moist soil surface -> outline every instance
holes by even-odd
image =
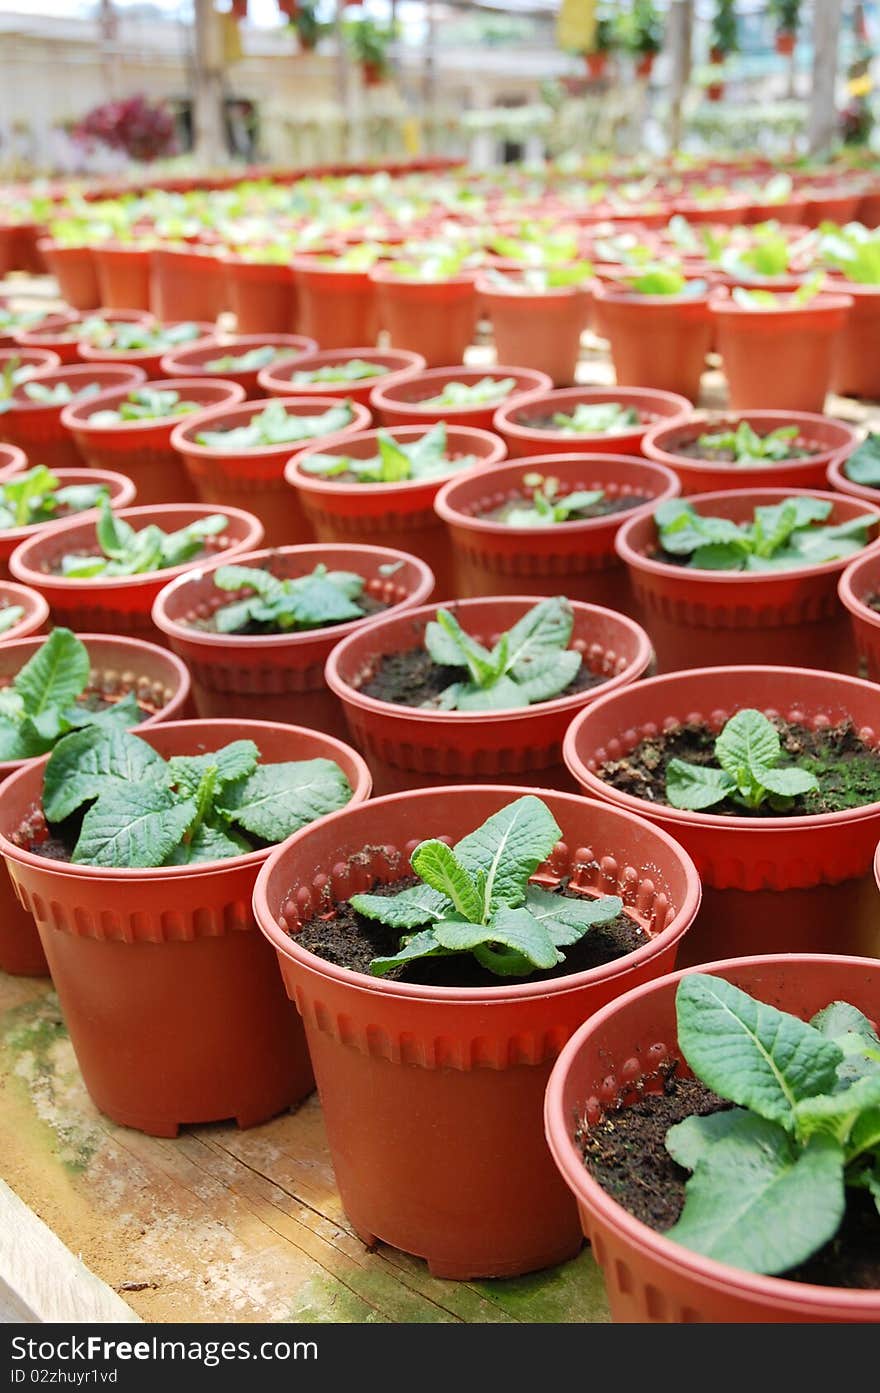
[[[304,626],[282,627],[277,624],[259,622],[251,620],[244,626],[233,631],[233,635],[252,636],[313,632],[359,621],[350,619],[326,622],[315,626]],[[362,618],[371,617],[388,609],[388,605],[369,594],[363,594],[355,601],[363,610]],[[188,627],[204,632],[217,633],[216,613],[207,618],[188,621]]]
[[[813,773],[819,781],[819,788],[797,797],[786,812],[780,813],[766,803],[755,812],[728,798],[706,810],[713,815],[775,817],[812,815],[840,811],[880,801],[880,752],[859,740],[851,721],[817,731],[776,719],[772,721],[780,735],[783,752],[779,767],[794,765]],[[674,757],[696,765],[718,767],[713,751],[717,734],[704,725],[689,723],[643,740],[625,758],[606,762],[597,770],[600,777],[614,788],[650,803],[671,806],[666,796],[666,766]]]
[[[651,501],[648,496],[628,495],[621,495],[614,497],[605,497],[591,507],[580,510],[565,521],[576,522],[630,511]],[[482,520],[500,522],[506,522],[508,515],[512,510],[530,506],[531,496],[525,493],[492,510],[476,515]],[[556,503],[565,503],[565,494],[553,500]],[[538,523],[542,530],[547,526],[543,523]]]
[[[745,469],[767,467],[775,463],[806,458],[822,453],[820,447],[802,439],[795,438],[785,455],[778,460],[739,459],[735,450],[715,448],[699,444],[699,438],[686,438],[666,443],[665,453],[698,460],[710,460],[715,462],[736,464]],[[718,427],[711,426],[705,434],[722,434],[726,426],[722,422]],[[769,432],[756,431],[760,438],[764,439]]]
[[[441,693],[453,683],[469,680],[467,668],[436,664],[424,648],[419,647],[379,658],[374,675],[358,688],[362,693],[375,699],[409,707],[421,707],[434,704]],[[605,675],[595,673],[583,662],[571,683],[549,701],[592,689],[608,680]]]
[[[664,1233],[677,1221],[685,1204],[685,1185],[691,1173],[674,1162],[664,1147],[667,1129],[690,1116],[705,1116],[731,1107],[698,1080],[677,1078],[672,1071],[666,1077],[663,1093],[642,1095],[635,1103],[606,1114],[595,1126],[581,1128],[576,1136],[586,1167],[598,1184],[626,1211],[657,1232]],[[847,1190],[847,1210],[837,1235],[808,1260],[783,1275],[795,1281],[826,1286],[870,1290],[880,1288],[880,1215],[868,1191]]]
[[[650,938],[635,920],[623,912],[609,923],[589,929],[579,942],[564,949],[565,961],[548,971],[537,971],[526,978],[505,978],[489,972],[470,954],[417,960],[392,970],[382,979],[410,982],[433,986],[490,988],[531,981],[556,979],[602,965],[622,957],[647,943]],[[395,954],[400,948],[402,931],[359,914],[347,900],[335,906],[325,915],[315,915],[291,936],[302,947],[333,964],[368,975],[371,959]],[[402,890],[422,884],[416,877],[410,876],[390,884],[374,883],[368,893],[392,897]],[[583,898],[563,885],[558,892],[572,898]]]

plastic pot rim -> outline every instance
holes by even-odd
[[[123,399],[131,393],[126,386],[107,388],[98,393],[71,402],[64,407],[61,416],[61,424],[69,432],[88,432],[100,436],[106,434],[131,431],[133,435],[162,426],[181,417],[174,414],[142,420],[121,420],[111,423],[92,423],[91,417],[116,398]],[[198,411],[186,414],[184,418],[188,421],[201,417],[207,411],[226,406],[237,405],[245,400],[245,388],[232,380],[220,378],[181,378],[150,380],[147,385],[154,386],[159,390],[200,391],[218,389],[218,400],[204,405]]]
[[[531,392],[517,397],[497,409],[493,417],[493,429],[500,434],[538,442],[545,441],[550,448],[558,441],[608,442],[611,447],[607,453],[612,453],[615,440],[630,437],[641,430],[646,434],[661,426],[671,426],[693,412],[693,406],[689,399],[680,394],[659,389],[610,385],[606,388],[590,385]],[[662,400],[664,404],[675,402],[680,405],[680,412],[652,422],[641,421],[615,431],[592,433],[583,432],[571,433],[564,430],[531,426],[512,419],[512,413],[547,403],[549,413],[556,406],[571,404],[601,404],[646,401],[652,398]]]
[[[5,601],[11,605],[23,605],[26,615],[0,637],[0,644],[20,638],[27,638],[38,635],[49,620],[50,608],[48,601],[36,588],[19,582],[0,579],[0,601]]]

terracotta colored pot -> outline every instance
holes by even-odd
[[[604,76],[608,65],[608,54],[604,52],[589,53],[584,55],[588,72],[591,78],[598,79]]]
[[[705,812],[690,812],[642,800],[612,788],[595,773],[605,759],[619,759],[648,734],[691,719],[703,719],[717,732],[737,709],[754,707],[809,726],[851,718],[861,735],[873,742],[880,731],[880,687],[850,676],[784,667],[722,667],[688,671],[651,678],[627,690],[599,697],[573,721],[564,741],[564,759],[583,791],[648,817],[679,840],[696,862],[704,888],[703,907],[690,938],[685,961],[689,964],[760,948],[773,952],[826,952],[880,955],[875,893],[869,868],[880,833],[880,802],[850,810],[814,816],[727,816]]]
[[[538,391],[498,407],[493,419],[493,429],[505,439],[511,457],[536,456],[553,453],[639,455],[645,435],[652,426],[661,427],[688,414],[693,409],[687,398],[668,392],[635,388],[590,386],[548,392]],[[635,409],[640,419],[638,424],[619,431],[594,434],[572,433],[556,428],[545,428],[532,423],[538,420],[551,417],[557,412],[571,414],[579,403],[595,405],[612,403]]]
[[[83,1078],[95,1105],[114,1121],[155,1135],[175,1136],[180,1125],[234,1117],[240,1126],[255,1125],[302,1099],[312,1088],[311,1071],[299,1024],[283,993],[266,943],[257,932],[250,903],[255,879],[268,849],[201,865],[140,870],[100,868],[47,860],[15,844],[22,823],[39,807],[44,761],[35,761],[6,780],[0,814],[0,847],[19,897],[36,921]],[[157,726],[143,736],[163,757],[214,750],[238,738],[254,739],[267,762],[328,757],[344,768],[359,802],[369,794],[369,777],[361,759],[339,742],[300,728],[265,722],[186,721]]]
[[[227,270],[227,285],[230,307],[236,318],[236,333],[242,335],[296,333],[299,327],[296,289],[290,265],[246,261],[228,253],[225,258]]]
[[[491,431],[498,403],[468,406],[437,407],[424,404],[431,398],[440,394],[448,383],[457,382],[472,386],[487,376],[497,380],[513,377],[516,385],[504,404],[511,404],[514,399],[537,392],[546,392],[552,389],[552,380],[544,373],[520,367],[493,364],[485,369],[460,366],[428,369],[392,383],[387,377],[372,389],[370,404],[376,418],[382,425],[428,425],[443,421],[450,425],[471,426]]]
[[[98,243],[91,249],[100,293],[99,303],[107,309],[134,309],[150,311],[150,275],[151,253],[149,248],[109,243]]]
[[[613,1321],[635,1323],[776,1323],[877,1322],[880,1318],[880,1292],[826,1287],[748,1273],[704,1257],[676,1243],[629,1215],[589,1174],[574,1136],[577,1128],[598,1123],[606,1106],[630,1103],[637,1095],[634,1085],[642,1081],[651,1092],[657,1089],[658,1065],[680,1057],[676,1034],[675,992],[684,972],[677,972],[629,990],[588,1019],[563,1048],[549,1081],[545,1109],[546,1137],[556,1165],[577,1202],[584,1233],[603,1272]],[[807,1020],[834,999],[850,1002],[875,1021],[880,1013],[880,968],[876,962],[858,958],[799,954],[793,957],[745,957],[707,964],[699,970],[727,980],[760,1000]]]
[[[784,203],[759,201],[749,203],[742,220],[747,226],[773,220],[787,228],[793,225],[803,225],[806,199],[794,193]]]
[[[208,617],[232,597],[214,586],[213,575],[223,559],[180,577],[161,591],[153,607],[153,622],[167,637],[171,648],[188,663],[193,677],[195,706],[200,716],[235,716],[280,719],[295,714],[300,725],[347,739],[347,728],[340,703],[324,682],[324,664],[334,646],[350,633],[374,619],[364,619],[314,630],[268,635],[221,634],[192,628],[191,619]],[[277,577],[290,578],[310,573],[318,563],[359,574],[366,580],[365,593],[386,603],[388,613],[423,605],[433,590],[434,578],[428,567],[415,557],[391,549],[351,545],[333,547],[317,544],[266,550],[235,558],[237,564],[267,568]],[[385,566],[397,567],[391,576],[382,575]]]
[[[354,344],[375,345],[380,325],[378,311],[376,287],[367,270],[354,270],[333,262],[327,262],[314,255],[300,255],[293,258],[292,267],[298,301],[301,330],[316,340],[321,349],[339,349]]]
[[[162,357],[160,366],[165,377],[218,377],[238,383],[244,390],[247,398],[264,397],[266,393],[258,382],[259,369],[233,369],[220,372],[206,369],[205,364],[223,356],[242,354],[252,349],[269,346],[284,350],[284,361],[293,363],[295,357],[310,354],[316,346],[314,341],[303,336],[286,334],[228,335],[222,334],[202,341],[195,347],[185,347]]]
[[[856,674],[859,662],[852,636],[841,620],[837,588],[847,560],[764,573],[699,570],[657,559],[658,535],[652,511],[644,510],[640,516],[624,522],[617,533],[616,551],[627,568],[643,621],[652,637],[659,672],[726,664],[778,664]],[[862,516],[870,523],[869,541],[876,540],[880,512],[835,494],[806,491],[744,489],[695,495],[692,503],[698,514],[729,519],[739,524],[751,521],[755,507],[777,504],[794,494],[832,503],[829,526]]]
[[[143,350],[117,350],[83,343],[78,346],[79,360],[90,363],[129,363],[142,368],[149,379],[158,379],[163,377],[161,361],[165,351]],[[191,346],[214,333],[214,324],[207,322],[199,323],[200,335],[199,339],[190,341]],[[190,321],[165,322],[163,327],[170,328],[173,323]]]
[[[827,192],[817,192],[814,196],[806,198],[803,221],[809,228],[819,228],[823,222],[832,222],[839,225],[843,225],[855,219],[859,210],[860,194],[854,190],[837,192],[831,190]]]
[[[190,416],[173,415],[151,420],[125,421],[110,425],[92,424],[90,419],[100,411],[117,408],[129,395],[130,387],[114,387],[95,396],[72,402],[62,411],[61,424],[70,434],[85,461],[93,468],[114,468],[124,472],[134,481],[142,505],[194,501],[196,491],[177,451],[172,446],[172,436],[180,421],[200,421],[209,411],[230,409],[244,400],[244,389],[235,382],[217,378],[198,377],[161,380],[157,385],[163,390],[176,390],[182,399],[199,403],[201,409]]]
[[[698,297],[636,295],[604,285],[596,280],[594,294],[599,334],[608,339],[618,385],[654,388],[679,394],[694,402],[698,398],[706,356],[712,344],[712,324],[709,305],[709,291]]]
[[[743,411],[758,409],[822,412],[831,377],[833,357],[837,342],[853,304],[852,296],[837,294],[820,294],[806,304],[791,304],[782,309],[744,306],[716,291],[711,306],[719,350],[727,380],[730,409]]]
[[[259,925],[276,950],[288,993],[303,1017],[343,1205],[356,1230],[371,1247],[378,1238],[426,1259],[435,1277],[510,1276],[572,1257],[580,1242],[573,1205],[555,1174],[541,1134],[541,1099],[554,1057],[580,1021],[631,984],[668,971],[699,901],[699,883],[688,858],[673,841],[641,820],[568,795],[536,789],[555,817],[565,838],[551,859],[556,875],[566,872],[572,859],[592,862],[583,884],[622,896],[652,935],[652,942],[612,964],[554,980],[500,984],[489,989],[429,987],[379,979],[334,966],[296,945],[296,927],[313,912],[321,879],[338,902],[374,879],[400,875],[416,842],[436,834],[458,839],[522,793],[518,787],[490,785],[411,791],[374,801],[292,837],[272,855],[259,875],[254,899]]]
[[[861,195],[858,208],[857,220],[870,229],[874,229],[880,226],[880,188],[875,184]]]
[[[15,336],[15,342],[27,348],[47,350],[57,355],[62,365],[79,365],[83,360],[80,350],[80,339],[75,335],[80,325],[93,316],[83,313],[78,315],[66,314],[51,315],[29,330],[17,332]],[[149,324],[152,317],[144,312],[133,310],[110,310],[102,312],[101,317],[110,323],[130,323]]]
[[[65,554],[96,548],[94,514],[92,520],[73,518],[51,526],[17,547],[8,563],[13,577],[39,591],[51,605],[53,621],[76,630],[105,633],[125,632],[157,642],[162,642],[150,619],[152,605],[161,588],[184,570],[199,565],[202,558],[178,567],[124,577],[80,579],[53,574],[52,568]],[[225,533],[210,539],[210,555],[221,553],[229,561],[260,546],[263,537],[262,526],[255,516],[237,509],[224,508],[230,523]],[[156,523],[166,531],[173,531],[219,510],[202,504],[177,504],[120,509],[117,515],[136,527]]]
[[[76,441],[61,422],[65,404],[52,405],[32,400],[26,393],[27,383],[17,385],[13,392],[13,406],[3,419],[3,429],[11,440],[20,446],[34,462],[44,464],[51,469],[82,469],[83,458]],[[96,383],[104,390],[115,387],[129,391],[146,379],[143,370],[129,365],[89,365],[78,363],[39,372],[39,382],[48,389],[63,384],[68,385],[75,394]]]
[[[588,314],[587,296],[582,285],[571,285],[534,293],[501,291],[486,278],[478,276],[476,284],[481,303],[491,320],[496,353],[500,361],[514,363],[547,374],[558,387],[573,384],[580,355],[582,333],[586,327]]]
[[[855,429],[834,418],[806,412],[747,410],[724,416],[698,412],[676,423],[659,422],[646,433],[643,446],[645,455],[673,470],[679,477],[684,495],[743,488],[824,488],[829,462],[846,459],[859,442]],[[804,458],[776,462],[768,461],[744,465],[694,457],[678,452],[681,448],[707,433],[713,434],[736,428],[743,420],[760,434],[796,424],[799,433],[795,439],[819,447],[816,453]]]
[[[455,578],[454,593],[460,597],[519,594],[545,595],[560,591],[569,597],[633,614],[633,602],[627,575],[614,550],[614,536],[630,512],[542,527],[514,527],[480,516],[523,494],[523,476],[533,471],[559,479],[566,491],[601,489],[614,499],[629,495],[649,499],[638,512],[652,512],[657,503],[680,493],[679,481],[669,469],[633,458],[585,453],[538,456],[497,465],[488,470],[471,471],[446,483],[438,493],[434,507],[448,529],[452,546]]]
[[[209,251],[189,246],[177,247],[156,247],[152,253],[150,267],[150,304],[152,312],[161,320],[192,320],[212,322],[230,306],[227,285],[228,267],[226,261]]]
[[[285,397],[300,393],[329,398],[348,399],[369,407],[372,392],[380,387],[406,383],[425,366],[421,355],[403,350],[378,350],[367,347],[332,349],[280,359],[259,372],[259,385],[265,395]],[[292,380],[295,373],[302,371],[313,371],[326,367],[344,364],[354,359],[362,359],[387,371],[369,377],[345,382],[297,383]]]
[[[412,350],[422,355],[429,367],[462,362],[475,333],[477,314],[477,297],[474,274],[466,273],[441,281],[406,280],[380,263],[369,272],[370,279],[375,286],[380,323],[388,330],[391,347]]]
[[[43,238],[38,245],[50,272],[58,282],[61,298],[75,310],[93,310],[101,304],[101,299],[96,270],[91,247],[87,245],[71,246],[56,242],[49,238]]]
[[[284,469],[296,449],[295,443],[265,446],[243,452],[214,449],[199,444],[195,437],[202,430],[230,429],[246,424],[269,405],[272,398],[261,398],[241,405],[204,414],[195,422],[181,422],[172,433],[171,444],[182,458],[191,481],[202,502],[223,506],[244,505],[261,520],[267,544],[274,546],[314,541],[312,526],[304,514],[297,494],[286,485]],[[353,403],[353,420],[345,431],[309,441],[310,450],[321,450],[328,441],[336,442],[368,426],[371,419],[369,411],[359,403]],[[284,404],[288,414],[320,415],[334,404],[326,398],[302,395],[286,398]]]
[[[0,225],[0,276],[12,270],[19,270],[41,275],[46,269],[42,256],[38,251],[37,242],[46,236],[46,228],[37,223],[20,221],[16,222],[11,221]]]
[[[84,634],[80,636],[89,650],[91,669],[89,690],[104,695],[121,695],[134,690],[138,699],[156,708],[137,727],[137,731],[184,714],[190,691],[189,673],[183,663],[167,650],[137,639]],[[39,976],[48,975],[49,970],[34,919],[20,904],[4,867],[0,872],[0,970],[13,975]],[[45,642],[45,638],[22,638],[0,644],[0,688],[8,686],[20,669]],[[0,761],[0,784],[29,761]]]
[[[874,547],[855,558],[844,571],[839,580],[838,591],[840,600],[848,611],[854,640],[860,658],[864,661],[868,677],[875,682],[880,682],[880,614],[866,602],[880,591],[880,549]]]
[[[880,340],[880,285],[870,285],[843,281],[835,284],[852,300],[852,307],[835,342],[832,361],[831,390],[841,395],[874,398],[880,397],[880,368],[877,363],[877,345]]]
[[[55,471],[61,487],[85,484],[104,485],[115,508],[129,507],[134,503],[137,491],[130,478],[115,472],[90,470],[81,465],[77,467]],[[56,526],[57,522],[33,524],[4,530],[0,529],[0,577],[9,578],[9,560],[13,551],[23,542],[35,536],[48,527]],[[77,520],[96,516],[93,509],[69,515]]]
[[[748,205],[744,199],[733,199],[720,203],[704,203],[696,199],[682,198],[674,201],[673,212],[686,218],[689,223],[696,225],[713,225],[721,227],[737,226],[744,223]],[[724,83],[710,85],[706,90],[708,100],[720,100],[724,92]],[[719,94],[714,97],[710,94],[714,91]]]
[[[24,451],[18,447],[7,443],[0,443],[0,481],[6,480],[16,474],[20,473],[28,467],[28,460]]]
[[[46,630],[49,617],[49,605],[40,592],[33,588],[21,585],[0,577],[0,608],[11,606],[21,606],[24,610],[24,614],[18,623],[0,635],[0,645],[36,634],[43,634]]]
[[[379,658],[422,646],[426,624],[436,616],[436,603],[400,615],[383,617],[335,646],[327,662],[326,681],[343,705],[351,736],[370,764],[377,794],[442,784],[491,782],[502,776],[510,783],[570,789],[574,786],[561,761],[561,741],[573,715],[601,694],[636,681],[646,672],[653,653],[646,632],[624,615],[596,606],[573,602],[575,616],[572,646],[581,650],[585,664],[608,680],[600,686],[530,706],[500,711],[462,712],[408,707],[368,697],[358,685],[374,671]],[[464,629],[490,645],[536,603],[533,597],[509,597],[458,601],[454,611]]]
[[[309,475],[302,467],[302,462],[315,452],[369,459],[377,453],[377,430],[332,439],[297,453],[286,465],[283,478],[296,494],[304,515],[320,542],[388,545],[413,552],[429,565],[436,579],[436,593],[442,597],[453,595],[452,557],[448,534],[433,509],[435,496],[448,475],[429,480],[382,484],[367,484]],[[499,462],[506,454],[503,442],[490,432],[455,426],[447,431],[447,447],[450,457],[476,456],[480,469]],[[389,427],[387,434],[403,443],[421,438],[430,426]]]

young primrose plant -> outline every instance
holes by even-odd
[[[239,633],[254,625],[266,632],[312,629],[362,618],[367,610],[357,601],[364,588],[364,578],[354,573],[329,570],[320,563],[311,573],[290,579],[280,579],[263,569],[233,565],[220,567],[214,574],[214,585],[225,591],[253,590],[254,594],[221,607],[214,614],[215,627],[218,633]]]
[[[23,527],[52,521],[62,512],[74,513],[93,508],[110,499],[104,484],[85,484],[60,487],[60,480],[45,465],[39,465],[0,484],[0,530]]]
[[[444,422],[439,422],[423,435],[410,443],[395,440],[393,436],[382,431],[377,434],[378,455],[362,459],[344,455],[313,454],[302,460],[300,466],[305,473],[325,478],[351,474],[358,483],[392,483],[424,480],[444,476],[454,470],[464,469],[477,462],[475,456],[461,456],[451,459],[447,453],[447,430]]]
[[[437,839],[424,840],[411,855],[411,867],[422,884],[389,896],[356,893],[349,901],[358,913],[402,931],[399,953],[374,959],[369,968],[378,977],[417,959],[470,953],[487,970],[504,977],[525,977],[537,970],[550,970],[565,960],[561,948],[577,943],[591,927],[610,922],[622,912],[622,900],[615,896],[569,898],[529,883],[531,876],[551,853],[563,834],[546,805],[534,795],[526,795],[500,810],[452,847]]]
[[[732,453],[736,464],[769,461],[781,461],[802,456],[807,453],[792,446],[798,435],[798,426],[780,427],[761,436],[745,421],[741,421],[735,428],[713,433],[709,432],[697,437],[698,446],[712,453]]]
[[[757,572],[765,572],[809,566],[842,559],[856,553],[867,544],[873,519],[868,513],[837,525],[819,526],[830,514],[833,506],[829,501],[802,496],[793,496],[777,504],[755,507],[752,522],[738,524],[727,518],[700,515],[686,500],[668,500],[657,507],[654,514],[662,551],[671,557],[687,558],[687,565],[696,569]]]
[[[523,476],[523,486],[533,489],[529,503],[511,505],[504,513],[503,520],[506,525],[513,527],[523,527],[550,526],[572,520],[579,520],[578,515],[589,511],[601,503],[605,496],[603,490],[577,491],[559,495],[560,482],[557,478],[544,476],[536,473],[530,473]]]
[[[497,379],[487,376],[472,384],[453,381],[446,383],[441,392],[435,396],[423,399],[416,403],[419,407],[440,408],[450,407],[457,408],[473,407],[495,402],[507,397],[516,387],[516,379],[510,378]]]
[[[574,617],[570,602],[563,596],[536,603],[509,631],[501,635],[491,652],[465,632],[453,614],[445,609],[438,610],[436,620],[428,623],[425,632],[425,647],[435,664],[466,669],[470,680],[456,681],[442,691],[434,704],[441,710],[480,711],[520,707],[546,700],[563,691],[572,681],[581,668],[582,654],[568,647],[573,629]]]
[[[210,514],[170,534],[153,523],[137,531],[124,519],[114,515],[109,501],[104,499],[96,526],[96,537],[101,554],[67,554],[62,557],[61,574],[69,578],[118,577],[146,573],[178,566],[196,558],[202,553],[206,539],[223,533],[228,526],[228,518],[222,514]]]
[[[665,1236],[705,1256],[751,1272],[778,1275],[798,1266],[834,1237],[845,1214],[847,1188],[868,1190],[880,1210],[880,1040],[869,1019],[847,1002],[832,1002],[807,1022],[754,999],[725,980],[696,973],[683,979],[675,993],[680,1051],[698,1079],[736,1107],[702,1117],[692,1116],[667,1131],[666,1148],[676,1162],[692,1172],[681,1217]]]
[[[721,768],[698,765],[678,759],[669,760],[666,770],[666,797],[671,806],[692,811],[705,810],[729,799],[750,812],[758,811],[767,802],[774,811],[785,812],[791,807],[795,798],[818,788],[818,781],[814,773],[792,766],[780,767],[781,745],[778,733],[767,717],[755,709],[746,708],[737,712],[725,725],[715,742],[715,755]]]

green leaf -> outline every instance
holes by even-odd
[[[871,1021],[860,1011],[850,1004],[842,1001],[836,1001],[831,1003],[812,1018],[810,1024],[824,1035],[837,1042],[843,1048],[843,1042],[846,1037],[854,1037],[860,1046],[865,1046],[872,1050],[880,1048],[880,1038]]]
[[[665,1139],[665,1148],[672,1158],[683,1168],[693,1171],[716,1143],[733,1134],[743,1132],[747,1135],[753,1135],[754,1116],[743,1108],[730,1108],[703,1116],[691,1115],[668,1129]]]
[[[679,1045],[686,1060],[697,1076],[717,1094],[791,1130],[795,1127],[795,1107],[799,1100],[833,1090],[842,1051],[813,1027],[765,1003],[757,1001],[723,979],[695,973],[681,980],[676,995]]]
[[[370,973],[375,976],[384,976],[396,968],[414,960],[428,957],[448,955],[447,951],[439,945],[432,930],[428,929],[414,936],[401,946],[400,950],[394,955],[374,958],[370,964]]]
[[[602,896],[594,898],[568,896],[552,892],[535,885],[527,885],[525,897],[525,906],[538,923],[543,927],[556,947],[568,946],[579,941],[590,928],[613,922],[623,911],[623,902],[618,896]]]
[[[13,605],[4,605],[0,607],[0,634],[5,633],[16,626],[24,616],[24,607]]]
[[[458,860],[473,877],[481,870],[486,876],[484,903],[490,915],[503,906],[518,906],[523,904],[528,879],[553,850],[561,836],[561,830],[546,805],[533,795],[525,795],[495,813],[480,827],[460,840],[454,848]]]
[[[411,474],[411,464],[410,457],[404,449],[390,436],[381,431],[377,438],[377,442],[381,464],[381,472],[379,481],[388,483],[401,482],[410,478]]]
[[[67,628],[56,628],[12,680],[14,689],[21,697],[27,714],[33,716],[52,710],[58,711],[70,705],[87,688],[90,672],[90,661],[86,646]]]
[[[772,1274],[783,1273],[800,1264],[835,1236],[844,1212],[843,1154],[839,1146],[829,1137],[817,1136],[801,1151],[781,1128],[761,1118],[750,1118],[751,1128],[742,1123],[732,1135],[715,1143],[700,1162],[687,1185],[685,1207],[677,1223],[667,1232],[666,1237],[710,1258],[745,1271]]]
[[[575,679],[582,666],[582,655],[576,650],[566,649],[546,659],[543,663],[538,660],[531,667],[531,675],[517,682],[516,687],[519,697],[517,704],[533,704],[550,699],[563,692]]]
[[[101,710],[93,711],[83,706],[74,706],[66,709],[62,715],[62,723],[72,729],[94,726],[117,726],[123,729],[129,729],[140,723],[141,711],[134,692],[129,691],[118,701]]]
[[[559,596],[542,601],[526,612],[508,632],[509,644],[508,669],[517,682],[527,681],[532,675],[535,669],[567,648],[573,631],[574,615],[570,602],[564,597]]]
[[[392,896],[383,896],[367,893],[361,893],[351,896],[350,903],[358,913],[400,929],[412,929],[450,915],[454,908],[451,900],[427,885],[417,885],[403,890]]]
[[[452,694],[454,694],[454,708],[463,711],[487,711],[509,709],[514,709],[528,704],[528,699],[523,693],[522,688],[511,679],[502,675],[483,687],[468,683],[457,683],[446,689],[440,696],[445,697],[449,694],[449,702],[444,704],[445,709],[453,709]]]
[[[233,565],[225,565],[218,568],[213,574],[213,583],[217,588],[228,591],[236,591],[244,589],[251,589],[258,595],[268,600],[274,599],[284,592],[284,584],[267,570],[256,567]]]
[[[178,844],[163,864],[170,865],[183,865],[210,862],[251,852],[252,847],[245,839],[229,829],[202,822],[196,829],[193,835]]]
[[[844,463],[844,473],[850,481],[869,487],[880,487],[880,433],[869,432],[866,437]]]
[[[743,770],[752,775],[756,769],[772,766],[779,757],[781,748],[779,736],[775,728],[762,712],[745,707],[728,720],[715,743],[715,754],[722,769],[741,784],[743,780]]]
[[[197,807],[193,800],[176,803],[171,793],[159,784],[118,783],[108,783],[85,815],[79,837],[71,858],[73,862],[109,867],[160,867],[172,853],[197,816]]]
[[[696,811],[715,806],[731,794],[736,788],[736,781],[726,771],[704,766],[698,766],[676,758],[669,761],[666,768],[666,797],[671,806],[682,809]]]
[[[555,967],[562,959],[549,934],[526,909],[502,906],[493,915],[484,932],[484,941],[474,946],[474,953],[480,963],[489,970],[501,976],[522,976],[536,969],[545,970]]]
[[[216,771],[215,783],[217,788],[250,775],[256,770],[259,760],[259,749],[253,740],[243,739],[231,743],[214,752],[195,756],[172,756],[168,762],[170,778],[179,791],[188,796],[196,793],[206,773],[210,770]]]
[[[47,764],[44,777],[43,806],[48,821],[52,823],[63,821],[85,803],[99,796],[108,786],[118,782],[136,784],[156,783],[167,779],[168,765],[144,740],[126,732],[111,728],[90,726],[67,735],[57,744]]]
[[[425,645],[434,662],[443,665],[464,666],[468,668],[473,682],[478,686],[487,686],[499,675],[501,670],[488,651],[463,630],[455,616],[445,608],[437,611],[437,618],[426,626]]]
[[[819,787],[819,782],[815,775],[805,770],[796,767],[770,768],[763,766],[755,766],[752,771],[753,776],[763,789],[785,798],[792,798],[813,790]]]
[[[461,865],[452,849],[440,840],[433,839],[421,843],[414,851],[411,858],[412,868],[422,881],[452,901],[456,911],[472,924],[481,924],[484,910],[481,897],[467,870]],[[438,930],[438,941],[443,942]]]
[[[267,843],[280,842],[302,827],[344,806],[352,797],[351,786],[341,769],[331,760],[319,758],[312,760],[261,765],[250,775],[227,785],[218,799],[216,812]]]
[[[880,1069],[856,1080],[840,1092],[803,1099],[795,1105],[795,1119],[798,1135],[803,1138],[808,1138],[818,1132],[830,1135],[843,1147],[847,1146],[854,1125],[861,1115],[880,1109]]]
[[[53,741],[51,737],[46,737],[39,731],[30,718],[16,719],[0,716],[0,760],[11,761],[33,758],[44,754],[51,748]]]
[[[102,501],[102,505],[96,525],[97,540],[102,552],[107,556],[116,559],[125,559],[136,535],[135,530],[128,522],[113,513],[109,498]]]

